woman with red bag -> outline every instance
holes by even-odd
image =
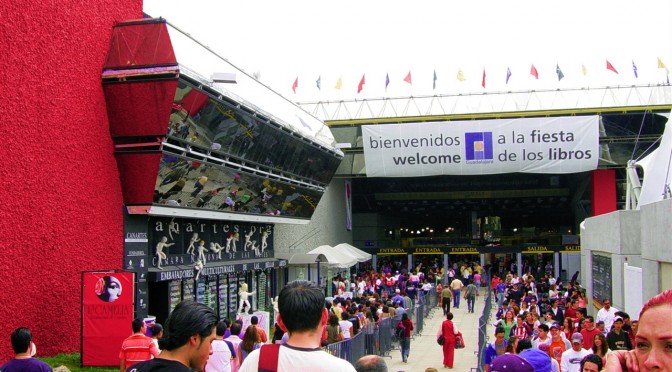
[[[443,366],[452,369],[454,362],[454,355],[456,344],[456,335],[458,335],[458,330],[456,325],[452,322],[453,314],[449,311],[446,315],[447,319],[443,321],[442,325],[437,334],[437,339],[442,336],[444,340],[443,345]]]

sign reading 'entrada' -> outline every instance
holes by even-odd
[[[568,117],[503,119],[378,125],[362,126],[367,177],[409,177],[439,175],[499,174],[520,172],[529,173],[575,173],[597,169],[599,155],[599,116],[574,116]]]
[[[488,246],[484,247],[476,246],[444,246],[405,248],[364,248],[368,253],[380,255],[406,255],[411,254],[416,255],[439,254],[486,254],[499,253],[503,254],[510,253],[535,254],[558,253],[578,253],[582,250],[580,245],[552,245],[526,246]]]

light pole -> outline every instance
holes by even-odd
[[[315,261],[317,265],[317,281],[318,287],[321,287],[320,267],[320,264],[321,260],[319,255],[318,255]]]

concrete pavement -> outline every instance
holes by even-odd
[[[430,311],[430,317],[426,318],[422,333],[412,338],[408,363],[402,363],[400,349],[390,351],[391,358],[384,358],[390,372],[402,371],[413,372],[422,372],[431,367],[446,371],[468,372],[473,368],[477,367],[477,356],[475,352],[478,347],[478,321],[484,307],[483,295],[475,302],[475,313],[468,313],[465,299],[461,299],[460,308],[456,309],[451,306],[451,311],[454,315],[454,321],[465,340],[465,348],[455,350],[455,362],[452,370],[443,367],[443,360],[442,347],[437,344],[436,335],[444,319],[441,307],[436,307]],[[489,319],[487,331],[489,336],[492,330]]]

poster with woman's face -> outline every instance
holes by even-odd
[[[122,288],[120,281],[114,276],[109,275],[100,278],[96,283],[95,288],[96,295],[103,301],[108,302],[113,302],[117,300],[121,294]]]

